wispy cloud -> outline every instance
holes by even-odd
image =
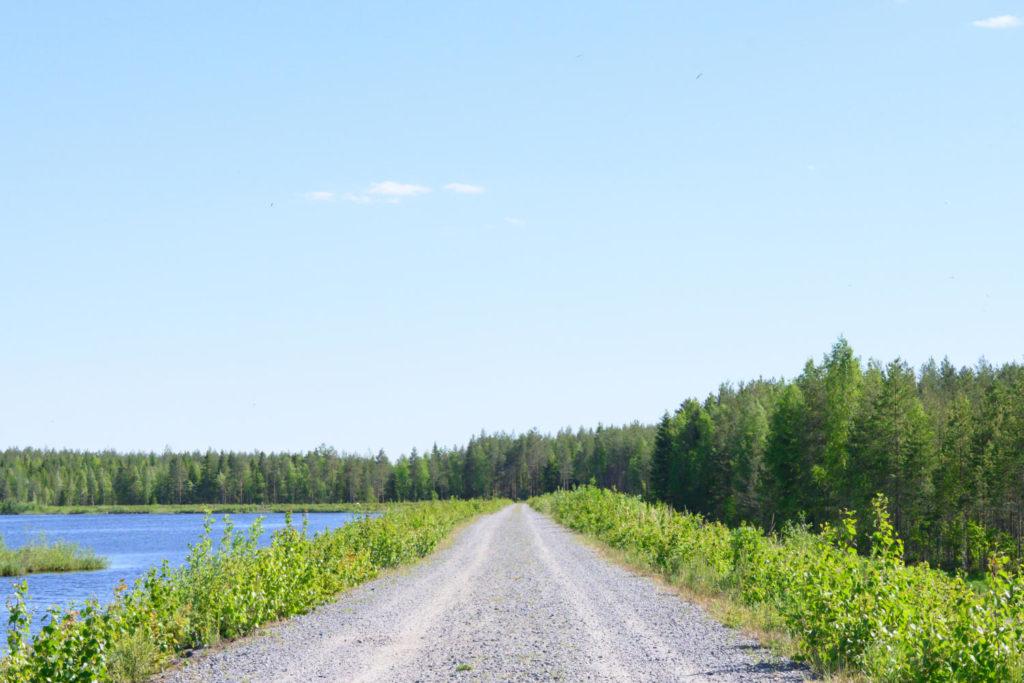
[[[380,182],[372,183],[367,191],[368,195],[382,196],[387,197],[410,197],[425,194],[431,192],[430,188],[424,186],[413,184],[397,182],[388,180]]]
[[[452,182],[445,185],[444,189],[461,194],[470,194],[475,195],[484,193],[486,189],[482,186],[457,182]]]
[[[1001,15],[983,19],[972,21],[973,26],[985,29],[1007,29],[1020,27],[1024,23],[1019,17],[1012,15]]]
[[[311,191],[304,194],[307,200],[318,202],[329,202],[335,200],[335,193],[332,191]]]
[[[504,220],[507,224],[516,226],[520,226],[525,225],[526,221],[520,218],[512,217],[505,217]]]
[[[359,204],[367,204],[372,202],[373,198],[368,195],[346,192],[341,196],[344,201]]]
[[[430,193],[432,189],[425,186],[388,180],[384,181],[371,183],[364,192],[346,192],[341,195],[341,199],[347,202],[358,204],[373,204],[380,203],[397,204],[404,199]]]

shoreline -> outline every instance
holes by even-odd
[[[126,514],[215,514],[282,513],[337,513],[346,512],[357,513],[380,512],[389,504],[329,503],[290,503],[288,504],[192,504],[170,505],[159,504],[147,505],[84,505],[64,506],[42,505],[24,505],[14,504],[0,508],[0,516],[41,515]]]

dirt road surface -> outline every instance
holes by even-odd
[[[390,681],[800,681],[810,677],[805,667],[774,658],[749,638],[714,621],[703,611],[650,580],[608,562],[570,532],[525,505],[518,504],[481,518],[459,533],[453,543],[413,567],[364,584],[318,610],[271,627],[257,635],[190,659],[187,665],[158,678],[166,683],[187,681],[305,683],[310,681],[367,682]]]

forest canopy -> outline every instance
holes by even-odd
[[[888,363],[861,360],[843,338],[818,363],[810,359],[794,379],[759,379],[734,385],[727,383],[703,399],[689,398],[653,426],[641,424],[543,433],[481,433],[460,447],[413,451],[392,461],[382,452],[374,456],[340,453],[325,444],[305,453],[176,452],[127,454],[25,448],[0,451],[0,502],[7,510],[22,505],[264,504],[345,503],[501,496],[517,499],[587,483],[640,495],[731,524],[750,523],[772,531],[788,523],[819,524],[838,520],[844,510],[866,510],[875,494],[885,493],[909,559],[926,560],[945,567],[981,571],[993,550],[1020,558],[1024,527],[1024,367],[1014,362],[995,367],[983,360],[969,368],[931,360],[916,370],[899,358]]]

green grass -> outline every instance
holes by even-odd
[[[0,538],[0,576],[7,577],[34,573],[87,571],[106,568],[110,563],[92,551],[71,543],[58,541],[53,543],[48,543],[41,537],[36,541],[18,548],[8,548]]]
[[[0,507],[0,514],[205,514],[218,514],[269,513],[269,512],[284,513],[289,512],[299,514],[306,512],[363,512],[380,510],[391,504],[329,503],[256,504],[193,504],[171,505],[155,504],[149,505],[81,505],[60,506],[5,502]]]
[[[107,656],[107,670],[111,680],[120,683],[141,683],[148,680],[150,676],[158,671],[161,659],[158,647],[149,637],[145,631],[129,634],[115,642]]]
[[[465,663],[461,663],[457,665],[455,670],[458,672],[463,672],[472,670],[472,665]]]

